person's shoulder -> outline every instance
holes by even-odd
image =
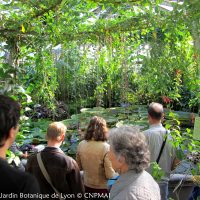
[[[144,177],[154,180],[150,173],[144,170],[143,170],[142,175],[144,179]]]
[[[19,185],[19,191],[22,191],[23,193],[32,194],[30,193],[35,194],[40,192],[39,185],[35,177],[32,175],[26,172],[23,172],[19,171],[20,179],[18,187]]]
[[[151,174],[144,170],[142,173],[143,173],[143,180],[144,178],[145,182],[148,182],[153,185],[158,188],[159,187],[157,183],[154,179]]]
[[[73,159],[75,158],[73,158],[69,155],[68,155],[63,152],[63,153],[60,154],[60,158],[58,159],[62,159],[67,165],[72,164],[77,162]]]
[[[102,144],[102,146],[106,147],[104,148],[109,148],[110,146],[107,141],[103,141]]]
[[[159,199],[160,195],[160,189],[158,184],[152,176],[151,174],[146,171],[144,171],[143,174],[144,174],[144,178],[146,186],[146,191],[148,191],[147,194],[149,194],[150,197],[154,197],[155,199],[155,200]],[[152,188],[150,191],[149,188]]]
[[[161,125],[162,126],[151,127],[148,129],[142,132],[146,135],[157,134],[162,134],[160,133],[165,134],[166,133],[166,129]]]
[[[12,167],[8,165],[6,165],[1,168],[1,180],[3,184],[1,188],[1,191],[11,192],[11,191],[15,193],[22,192],[31,193],[39,192],[39,186],[35,177],[34,177],[30,174],[26,172],[21,171]]]
[[[146,129],[148,130],[145,130],[141,133],[145,134],[148,134],[150,131],[150,129]]]
[[[87,140],[83,140],[79,142],[78,147],[79,148],[80,148],[85,145],[87,145],[88,141],[87,143]]]
[[[150,128],[142,132],[146,138],[150,137],[151,133],[152,135],[152,130]]]
[[[28,180],[30,178],[30,174],[26,172],[20,170],[12,167],[10,167],[9,170],[10,175],[14,175],[12,176],[16,178],[15,179],[19,178],[22,179],[20,178],[25,179],[27,178]]]
[[[27,164],[30,164],[36,161],[37,157],[36,159],[37,153],[32,153],[34,154],[29,155],[27,159]]]
[[[100,151],[101,153],[102,151],[106,153],[107,152],[110,150],[110,145],[106,142],[108,141],[97,141],[96,143],[98,144],[93,148]]]
[[[67,155],[65,155],[65,162],[67,170],[70,171],[76,169],[79,171],[78,165],[76,161],[77,160],[75,160],[71,157]]]
[[[29,154],[28,159],[28,160],[32,160],[36,159],[37,153],[39,152],[34,152],[36,153]]]
[[[18,182],[18,180],[22,180],[19,182],[22,182],[28,179],[34,179],[33,176],[26,172],[22,171],[19,170],[15,168],[8,165],[8,166],[4,168],[4,172],[9,174],[10,180],[12,179],[14,182]]]

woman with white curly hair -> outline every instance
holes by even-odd
[[[120,176],[119,178],[112,187],[110,193],[110,200],[160,200],[160,192],[159,187],[151,175],[147,172],[145,170],[149,165],[150,158],[150,154],[143,134],[137,128],[128,126],[124,126],[110,130],[108,140],[110,145],[110,149],[109,156],[112,163],[114,170],[118,172]]]

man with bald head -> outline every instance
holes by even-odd
[[[148,112],[148,118],[149,124],[150,126],[148,130],[144,131],[144,133],[146,137],[148,145],[149,145],[150,155],[151,162],[155,162],[158,158],[160,152],[163,145],[163,142],[167,136],[166,142],[165,144],[158,163],[161,168],[165,174],[164,175],[158,183],[160,187],[161,197],[162,200],[167,200],[168,198],[168,185],[170,174],[173,164],[176,160],[176,152],[171,143],[169,142],[171,139],[170,135],[161,123],[164,115],[163,105],[154,102],[149,105]],[[152,174],[152,167],[150,167],[147,171]]]

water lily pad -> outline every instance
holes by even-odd
[[[91,108],[83,108],[79,111],[82,113],[87,112],[89,110],[91,110]]]
[[[126,109],[122,107],[113,107],[111,108],[107,108],[106,110],[111,113],[116,115],[120,113],[124,113]]]

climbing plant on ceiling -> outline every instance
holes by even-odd
[[[0,6],[0,32],[1,46],[5,43],[9,48],[5,47],[10,55],[10,63],[6,63],[5,53],[1,58],[1,77],[9,73],[7,69],[14,70],[14,84],[21,85],[29,92],[34,90],[34,101],[46,103],[52,108],[57,98],[70,104],[75,102],[80,106],[87,106],[101,105],[106,107],[123,103],[134,103],[138,102],[145,103],[153,99],[160,101],[162,96],[167,96],[173,100],[173,105],[183,105],[184,92],[188,92],[190,98],[184,100],[188,104],[195,107],[200,105],[199,88],[199,51],[200,47],[199,36],[199,0],[191,1],[185,0],[183,4],[171,3],[172,11],[166,10],[162,1],[114,1],[90,1],[58,0],[26,1],[4,1]],[[53,55],[53,48],[61,44],[61,55],[56,61]],[[31,89],[31,84],[39,85]],[[21,78],[26,74],[26,78]],[[3,81],[3,85],[7,84]]]

